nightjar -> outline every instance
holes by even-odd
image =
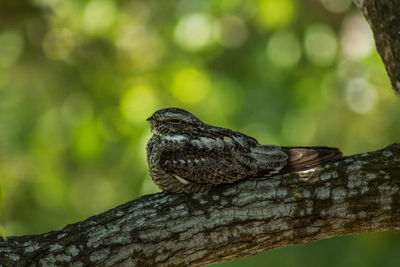
[[[282,147],[274,145],[262,145],[255,139],[242,133],[232,130],[208,125],[187,111],[179,108],[166,108],[155,112],[152,116],[147,119],[151,124],[153,135],[147,143],[147,159],[151,177],[158,187],[165,191],[190,193],[206,191],[220,184],[234,183],[245,178],[269,176],[274,174],[304,170],[326,162],[336,160],[343,156],[338,148],[324,147]]]

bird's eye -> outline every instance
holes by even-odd
[[[169,122],[172,123],[180,123],[180,120],[176,119],[169,119]]]

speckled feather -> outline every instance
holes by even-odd
[[[341,157],[339,149],[322,147],[314,148],[301,147],[299,152],[295,147],[282,148],[274,145],[261,145],[253,138],[239,132],[206,124],[190,113],[184,110],[175,108],[168,108],[156,112],[147,120],[151,122],[153,134],[147,145],[147,160],[149,165],[150,175],[153,180],[164,191],[191,193],[206,191],[219,184],[233,183],[242,179],[259,175],[268,176],[277,173],[283,169],[293,171],[304,168],[304,166],[311,167],[317,163],[329,161]],[[319,153],[324,157],[318,157]]]

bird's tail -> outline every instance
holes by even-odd
[[[330,147],[319,147],[282,147],[282,150],[289,156],[287,161],[287,165],[279,173],[294,172],[309,169],[321,164],[337,160],[343,157],[342,152],[338,148]]]

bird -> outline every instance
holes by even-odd
[[[312,168],[320,164],[342,159],[342,152],[336,147],[317,147],[265,145],[259,143],[256,139],[238,131],[206,124],[188,111],[178,108],[165,108],[157,111],[146,120],[150,123],[151,130],[153,134],[146,145],[146,150],[150,176],[156,185],[163,191],[190,194],[200,192],[207,192],[219,185],[234,183],[247,178],[265,177],[284,173],[301,171]]]

